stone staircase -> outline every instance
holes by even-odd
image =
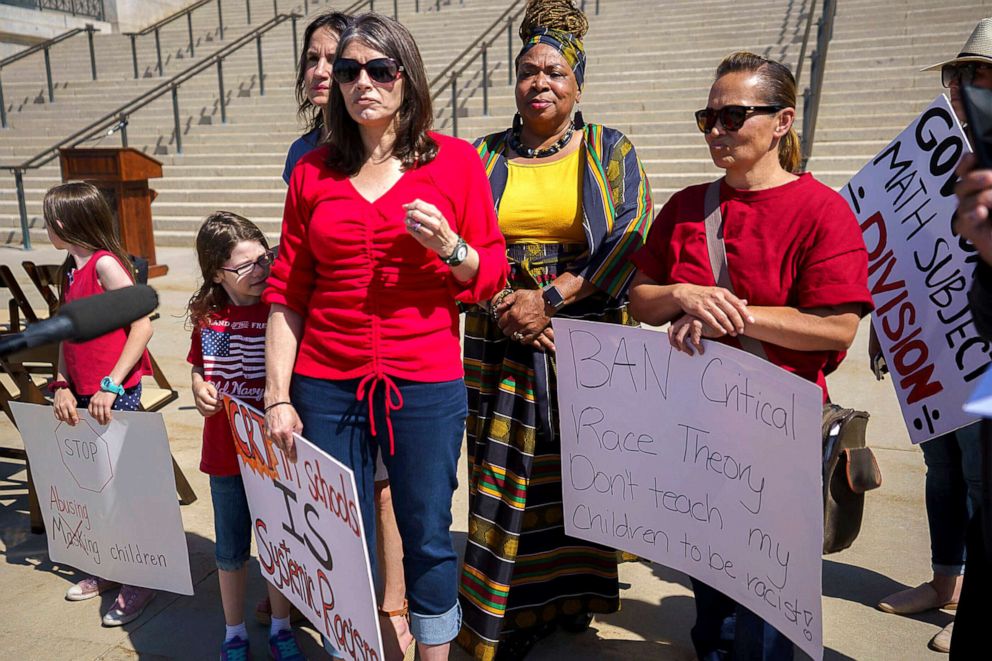
[[[809,6],[819,15],[820,0],[739,0],[731,10],[720,0],[602,0],[598,17],[587,1],[591,30],[586,39],[589,61],[581,109],[586,119],[616,127],[630,135],[651,179],[656,204],[660,206],[675,190],[718,176],[690,113],[704,106],[716,64],[731,50],[748,49],[796,66]],[[255,219],[273,238],[278,233],[285,188],[279,176],[289,143],[299,134],[293,97],[292,47],[287,24],[264,38],[266,96],[258,97],[255,47],[248,47],[224,64],[229,123],[220,125],[216,76],[206,73],[180,88],[184,154],[175,154],[171,102],[168,95],[132,118],[128,142],[165,162],[165,177],[152,183],[160,193],[153,206],[157,242],[163,245],[192,245],[193,232],[205,214],[220,207]],[[949,0],[939,10],[931,0],[843,0],[839,7],[829,57],[811,170],[830,185],[838,188],[942,90],[937,73],[918,73],[918,69],[956,54],[978,19],[992,14],[992,0]],[[413,14],[411,0],[400,2],[400,17],[416,36],[431,77],[440,71],[509,5],[509,0],[493,3],[475,0],[443,6],[438,15],[422,1],[423,13]],[[505,28],[490,50],[489,115],[483,115],[478,63],[460,83],[458,134],[467,140],[508,126],[514,111],[512,87],[507,84]],[[60,122],[52,117],[0,134],[0,160],[14,153],[30,157],[62,135]],[[46,189],[60,180],[57,163],[25,175],[33,240],[44,239],[39,203]],[[84,40],[76,43],[80,99],[67,102],[96,117],[126,95],[82,94],[90,86]],[[9,243],[20,241],[13,185],[0,184],[0,232]],[[130,51],[128,47],[112,66],[123,71],[119,85],[153,84],[157,78],[130,81]],[[436,100],[438,130],[452,131],[448,91]],[[181,49],[187,36],[182,30],[170,48]],[[119,145],[117,136],[105,138],[100,144]],[[806,61],[802,85],[810,80],[810,66]],[[203,58],[217,46],[196,49]],[[170,71],[182,70],[173,58]],[[154,52],[144,65],[154,66]]]
[[[940,3],[929,0],[842,0],[838,5],[834,34],[825,71],[824,90],[809,169],[830,186],[838,188],[889,142],[943,90],[939,71],[921,72],[922,68],[956,56],[979,20],[992,15],[992,0],[950,0]]]
[[[224,77],[228,122],[221,125],[216,70],[201,74],[178,88],[183,154],[176,154],[171,96],[166,94],[129,118],[128,144],[164,162],[164,177],[151,183],[159,194],[153,206],[157,244],[192,245],[192,236],[205,214],[224,207],[257,221],[272,237],[278,234],[285,188],[280,176],[288,146],[299,134],[294,93],[296,69],[289,21],[263,35],[265,96],[259,95],[257,53],[253,43],[224,60]],[[146,63],[152,76],[134,81],[129,39],[121,35],[96,36],[117,43],[115,50],[97,47],[100,81],[90,82],[88,47],[84,36],[64,43],[65,53],[52,53],[53,73],[60,82],[55,104],[37,104],[27,113],[10,112],[12,128],[0,132],[0,165],[18,164],[51,146],[58,140],[164,80],[157,76],[153,41]],[[438,12],[435,4],[422,0],[420,13],[414,12],[414,0],[399,0],[399,16],[416,37],[430,77],[439,72],[509,5],[508,0],[489,2],[482,0],[445,0]],[[166,80],[272,17],[272,2],[255,0],[252,6],[252,27],[243,22],[225,30],[225,41],[216,38],[216,13],[203,15],[203,28],[214,37],[195,47],[195,57],[172,58],[166,66]],[[58,159],[41,168],[28,171],[24,177],[32,241],[46,241],[40,203],[46,190],[61,181]],[[0,170],[0,239],[7,243],[20,243],[20,230],[13,176]],[[39,72],[25,72],[8,84],[8,71],[4,71],[5,96],[12,85],[45,93],[44,68]],[[184,19],[180,22],[183,29],[168,42],[176,54],[189,43]],[[101,137],[81,146],[120,146],[119,135]],[[228,13],[244,8],[244,2],[224,2],[225,26],[231,23]],[[56,62],[74,62],[71,76],[56,75]],[[330,5],[310,0],[311,17]],[[393,3],[381,2],[379,9],[392,13]],[[282,0],[279,11],[289,11],[294,5]],[[298,28],[301,39],[307,20],[302,19]],[[296,0],[296,10],[302,11],[302,1]],[[164,61],[166,38],[162,31]]]

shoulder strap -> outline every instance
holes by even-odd
[[[727,289],[730,293],[735,293],[730,279],[723,230],[723,220],[720,208],[720,179],[710,183],[706,189],[704,203],[706,242],[711,267],[717,286]],[[740,335],[737,338],[744,350],[763,359],[769,360],[761,342],[752,338]]]

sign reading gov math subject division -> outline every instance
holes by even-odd
[[[365,661],[380,661],[383,657],[375,594],[353,472],[299,435],[295,435],[297,458],[295,463],[289,461],[264,433],[264,414],[238,400],[223,394],[224,410],[233,431],[242,476],[252,517],[259,562],[264,577],[277,587],[345,657]]]
[[[114,411],[112,421],[106,427],[99,424],[84,410],[78,410],[79,422],[74,426],[55,420],[51,406],[12,402],[10,406],[30,460],[30,468],[46,529],[50,560],[66,564],[96,576],[122,583],[189,595],[193,594],[187,544],[179,508],[167,434],[161,414],[155,413]]]
[[[666,335],[645,329],[555,318],[564,518],[566,534],[621,549],[687,573],[723,592],[762,617],[815,659],[822,658],[821,590],[822,509],[821,448],[822,392],[817,386],[747,353],[707,340],[704,355],[691,357],[672,349]]]
[[[955,169],[962,156],[970,151],[965,135],[947,99],[941,95],[841,190],[861,225],[869,257],[868,278],[875,308],[872,318],[912,442],[921,443],[976,421],[976,416],[961,409],[990,361],[990,343],[981,338],[972,320],[967,297],[978,256],[973,247],[952,231],[952,218],[958,203],[953,191],[956,181]]]

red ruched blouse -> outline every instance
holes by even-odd
[[[280,246],[263,298],[266,303],[284,305],[303,316],[304,328],[293,372],[309,377],[333,380],[363,378],[357,396],[363,400],[382,382],[392,409],[403,405],[391,377],[421,382],[443,382],[463,377],[456,301],[469,304],[489,299],[504,286],[508,273],[504,240],[498,228],[490,186],[477,152],[466,141],[431,133],[440,146],[437,156],[431,163],[405,171],[397,183],[372,203],[356,190],[349,178],[326,167],[327,146],[309,152],[294,168],[287,193]],[[422,246],[405,230],[403,205],[416,199],[435,205],[458,234],[478,252],[480,264],[476,275],[470,282],[460,283],[434,252]]]

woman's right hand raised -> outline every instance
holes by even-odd
[[[67,423],[71,426],[75,426],[78,422],[77,405],[77,400],[68,388],[61,388],[55,391],[53,406],[55,418],[60,421]]]
[[[684,313],[697,318],[705,324],[734,336],[744,333],[746,323],[753,323],[754,319],[747,310],[747,300],[739,298],[725,288],[704,286],[689,284],[680,284],[673,292],[676,300]]]
[[[273,442],[292,462],[296,462],[296,453],[294,433],[301,434],[303,430],[303,425],[293,405],[287,402],[273,407],[265,412],[265,432],[271,438]]]

